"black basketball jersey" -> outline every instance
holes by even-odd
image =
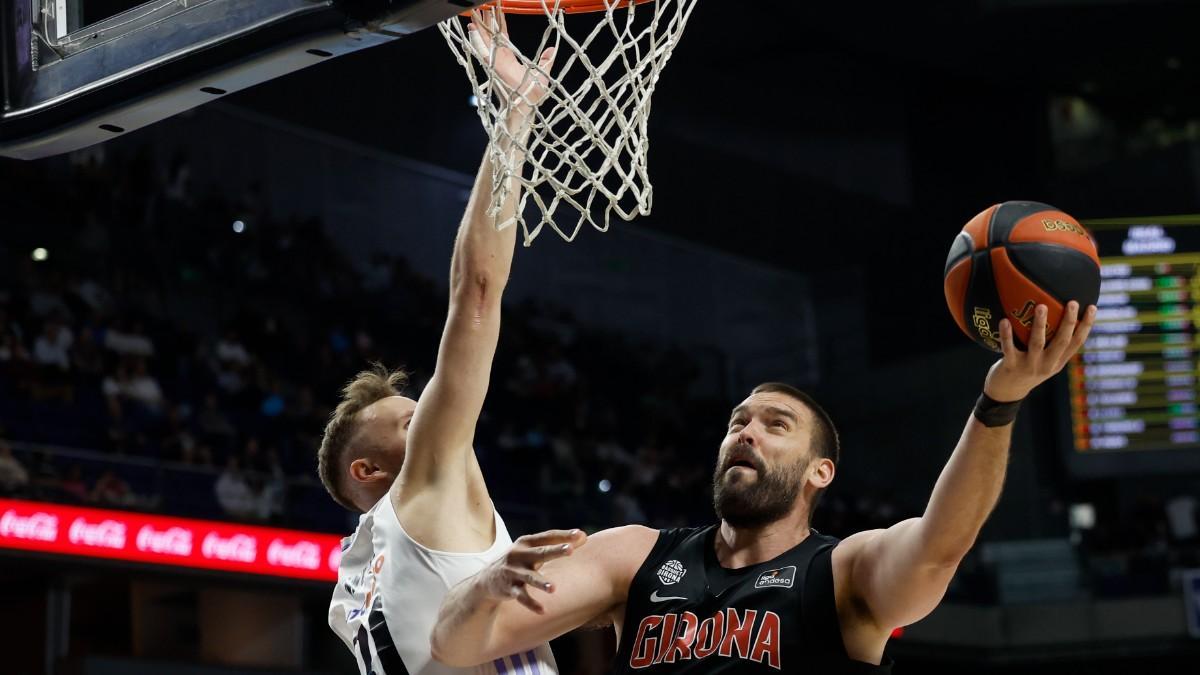
[[[791,673],[885,675],[891,671],[890,663],[880,666],[850,660],[844,648],[834,598],[831,553],[839,540],[813,531],[804,541],[775,559],[741,569],[724,569],[718,562],[714,548],[717,525],[707,527],[664,530],[630,585],[622,634],[612,673]]]

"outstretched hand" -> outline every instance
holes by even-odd
[[[509,37],[505,12],[491,8],[472,10],[469,28],[472,46],[476,56],[481,62],[490,64],[498,76],[501,85],[499,93],[516,108],[525,111],[538,105],[548,93],[549,74],[553,66],[556,51],[554,47],[546,48],[541,54],[535,67],[529,67],[529,61],[515,49]]]
[[[1047,324],[1047,306],[1037,305],[1027,350],[1021,351],[1015,346],[1011,324],[1008,319],[1001,320],[999,327],[1003,356],[989,371],[983,392],[994,400],[1004,402],[1021,400],[1040,384],[1059,372],[1084,344],[1096,319],[1096,306],[1089,306],[1082,321],[1078,320],[1079,303],[1072,301],[1067,304],[1057,332],[1048,345],[1046,340]]]
[[[476,587],[493,600],[500,601],[515,599],[523,605],[538,614],[544,613],[544,607],[529,593],[532,587],[546,593],[554,592],[554,585],[538,573],[541,567],[551,560],[571,555],[572,551],[587,542],[587,534],[579,530],[553,530],[519,537],[506,554],[492,563],[477,575],[475,582]]]

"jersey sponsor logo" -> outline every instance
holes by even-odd
[[[386,558],[385,554],[381,553],[374,558],[351,583],[355,588],[352,595],[359,595],[369,581],[370,585],[360,607],[352,610],[347,617],[347,621],[352,621],[366,615],[372,606],[372,600],[378,596],[376,594],[379,574],[383,568]]]
[[[656,603],[674,600],[686,600],[689,599],[685,597],[673,596],[660,596],[657,589],[651,594],[650,599],[651,601]]]
[[[797,569],[795,565],[778,569],[770,570],[762,574],[755,583],[755,588],[792,588]]]
[[[780,646],[782,632],[780,616],[774,612],[726,608],[701,621],[693,612],[674,613],[645,616],[639,624],[630,657],[629,667],[633,669],[646,669],[659,664],[696,659],[701,660],[715,656],[719,658],[736,658],[765,664],[777,670],[782,670]]]
[[[662,584],[667,585],[672,585],[681,581],[687,571],[680,561],[676,560],[670,560],[663,564],[656,573]]]

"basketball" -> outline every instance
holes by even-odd
[[[0,675],[231,675],[238,672],[373,675],[595,675],[769,675],[810,672],[864,675],[1113,675],[1194,672],[1200,651],[1200,209],[1192,205],[1200,135],[1200,2],[1059,1],[895,2],[883,13],[848,2],[801,2],[797,21],[777,15],[782,3],[727,0],[24,0],[0,8]],[[940,258],[948,317],[929,286]],[[1061,48],[1078,25],[1097,49]]]
[[[1050,205],[1024,201],[1012,201],[992,206],[972,218],[953,241],[944,269],[944,292],[951,314],[961,330],[979,345],[1000,352],[999,321],[1007,316],[1012,324],[1014,341],[1022,349],[1028,344],[1036,305],[1047,305],[1047,341],[1053,337],[1068,302],[1075,299],[1079,304],[1079,315],[1098,300],[1100,284],[1100,266],[1096,243],[1076,219]]]

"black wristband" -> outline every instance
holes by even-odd
[[[1023,399],[1011,402],[998,402],[982,392],[973,410],[974,417],[986,427],[999,427],[1007,425],[1013,422],[1017,415]]]

